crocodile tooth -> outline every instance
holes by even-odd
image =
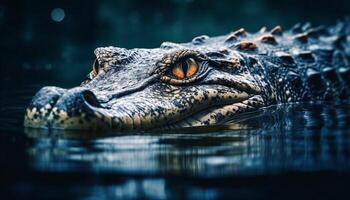
[[[277,26],[273,28],[270,32],[272,35],[278,35],[282,34],[282,30],[281,26]]]

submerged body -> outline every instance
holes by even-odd
[[[67,89],[55,87],[44,87],[34,97],[26,111],[24,123],[25,127],[41,128],[99,130],[144,130],[154,128],[176,128],[217,124],[225,123],[239,113],[256,110],[262,107],[278,103],[316,101],[347,101],[350,96],[350,67],[349,63],[350,51],[350,21],[346,20],[329,27],[313,27],[308,23],[295,25],[290,31],[284,31],[278,26],[270,30],[263,28],[257,33],[251,34],[242,29],[223,36],[216,37],[200,36],[195,38],[190,42],[181,44],[165,42],[157,49],[128,49],[113,47],[99,48],[95,50],[96,60],[87,80],[78,87]]]

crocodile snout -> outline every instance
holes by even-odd
[[[26,111],[24,123],[25,127],[42,128],[64,129],[69,126],[72,129],[97,129],[101,127],[110,127],[110,120],[98,111],[101,106],[93,92],[85,88],[79,87],[73,88],[68,90],[56,87],[44,87],[33,97],[32,101]]]

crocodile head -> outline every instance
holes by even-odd
[[[90,130],[142,130],[156,128],[174,128],[194,126],[201,126],[224,123],[238,113],[259,108],[265,103],[261,95],[262,83],[253,76],[245,54],[228,44],[226,37],[209,38],[202,36],[189,43],[179,44],[165,42],[159,48],[149,49],[128,49],[113,47],[99,48],[95,50],[96,59],[86,81],[77,87],[66,89],[50,86],[42,88],[33,98],[26,111],[24,125],[27,127],[42,128]]]

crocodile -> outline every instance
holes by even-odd
[[[43,87],[33,98],[26,110],[24,122],[25,127],[53,129],[82,130],[109,130],[122,131],[177,128],[223,124],[245,113],[258,110],[269,105],[299,102],[342,102],[350,100],[350,67],[349,63],[350,51],[350,18],[345,18],[332,25],[313,26],[309,23],[298,23],[288,30],[282,30],[281,25],[270,29],[263,27],[258,32],[250,33],[241,28],[226,35],[211,37],[203,35],[194,38],[191,42],[181,43],[163,42],[159,48],[146,49],[144,48],[128,49],[116,47],[107,47],[97,48],[94,52],[96,57],[90,73],[80,86],[68,89],[51,86]]]

